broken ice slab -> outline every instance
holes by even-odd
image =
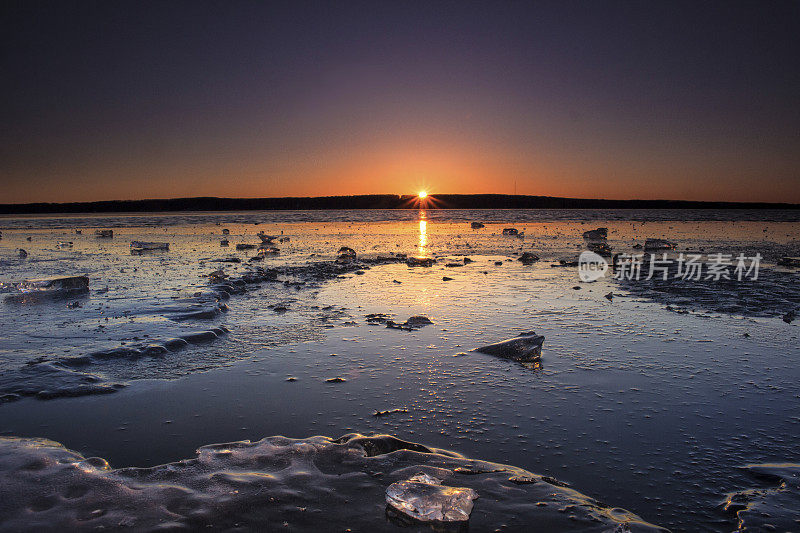
[[[601,227],[596,229],[587,231],[583,233],[583,238],[586,243],[589,250],[601,256],[611,256],[612,249],[607,242],[608,229],[604,227]]]
[[[52,297],[71,296],[88,292],[89,288],[89,280],[88,276],[83,275],[79,276],[55,277],[41,278],[27,280],[17,283],[11,285],[16,292],[7,295],[5,300],[18,303],[34,303],[38,301],[46,300]]]
[[[603,241],[587,241],[587,249],[599,255],[608,257],[612,255],[612,249],[607,242]]]
[[[412,327],[421,327],[427,325],[432,325],[433,323],[428,317],[421,315],[416,315],[408,318],[406,324]]]
[[[23,281],[17,284],[17,287],[20,292],[45,291],[60,290],[88,290],[89,284],[89,280],[88,276],[82,275],[81,276],[53,277],[33,279]]]
[[[677,247],[676,243],[663,239],[648,238],[645,243],[644,251],[648,253],[670,250],[675,250]]]
[[[410,267],[431,267],[436,261],[435,259],[428,257],[410,257],[406,259],[406,264]]]
[[[405,323],[397,323],[392,320],[385,320],[384,322],[387,328],[398,329],[408,331],[412,331],[428,325],[432,325],[433,323],[429,318],[421,315],[410,316]],[[370,315],[368,315],[368,321],[370,321]],[[371,315],[374,316],[383,316],[381,315]]]
[[[99,238],[112,238],[113,236],[113,230],[96,230],[95,232],[95,236]]]
[[[473,351],[505,358],[521,362],[531,362],[541,359],[541,350],[545,336],[538,335],[534,332],[527,332],[519,335],[519,336],[473,350]]]
[[[386,489],[386,502],[394,509],[416,520],[425,521],[452,522],[463,522],[468,520],[473,507],[473,500],[479,497],[477,492],[470,488],[445,486],[441,484],[441,480],[421,472],[407,480],[394,483]]]
[[[158,250],[169,251],[169,243],[158,242],[132,241],[130,247],[132,253],[141,253],[147,251],[160,251]]]
[[[584,240],[589,241],[606,241],[608,234],[608,229],[604,227],[601,227],[596,229],[587,231],[583,233]]]
[[[471,228],[474,229],[480,229],[485,227],[485,225],[483,223],[474,221],[476,222],[471,222]]]
[[[356,252],[351,247],[343,246],[338,250],[336,263],[344,264],[352,262],[356,260],[357,256]]]

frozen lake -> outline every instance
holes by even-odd
[[[800,224],[794,212],[616,211],[429,211],[387,212],[281,212],[0,218],[3,295],[0,335],[0,434],[52,439],[81,454],[106,458],[113,467],[150,466],[191,457],[200,445],[279,435],[294,438],[379,433],[550,476],[611,507],[621,507],[672,531],[734,530],[736,517],[720,511],[726,493],[762,485],[740,468],[750,463],[799,462],[800,377],[797,323],[781,319],[800,306],[796,269],[776,266],[782,256],[800,256]],[[582,284],[576,267],[553,266],[576,257],[586,246],[581,233],[599,227],[608,227],[608,243],[616,253],[635,253],[648,237],[674,240],[678,251],[762,256],[759,281],[670,288],[610,279]],[[526,365],[470,350],[530,331],[546,337],[540,363]],[[90,291],[56,296],[18,294],[15,283],[36,277],[87,275]],[[419,314],[434,323],[408,332],[366,320],[379,312],[398,322]],[[258,231],[272,236],[279,253],[251,262],[258,249],[237,250],[236,244],[259,245]],[[131,255],[130,241],[167,241],[170,250]],[[364,262],[330,269],[341,245],[352,248]],[[432,267],[408,267],[396,254],[436,258]],[[517,259],[525,251],[540,258],[529,265]],[[511,226],[525,234],[522,238],[501,235]],[[98,229],[113,229],[113,238],[96,238]],[[482,221],[486,227],[472,230],[469,221]]]

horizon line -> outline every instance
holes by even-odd
[[[33,202],[0,204],[0,214],[17,214],[127,212],[196,211],[319,210],[417,209],[421,208],[416,194],[365,194],[358,195],[258,197],[247,198],[209,196],[120,200],[102,200],[71,202]],[[668,209],[800,209],[800,203],[650,199],[634,199],[626,200],[595,198],[579,198],[533,195],[518,195],[494,193],[476,194],[429,194],[425,202],[424,209]]]

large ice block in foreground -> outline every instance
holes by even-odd
[[[389,486],[386,492],[386,500],[388,504],[398,511],[416,520],[429,521],[455,522],[468,520],[473,507],[473,500],[479,497],[477,492],[470,488],[444,486],[439,479],[423,473],[416,475],[405,481],[396,482]]]

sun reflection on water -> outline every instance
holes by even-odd
[[[426,214],[425,211],[420,211],[419,230],[419,236],[418,253],[421,257],[426,255],[426,248],[428,243]]]

